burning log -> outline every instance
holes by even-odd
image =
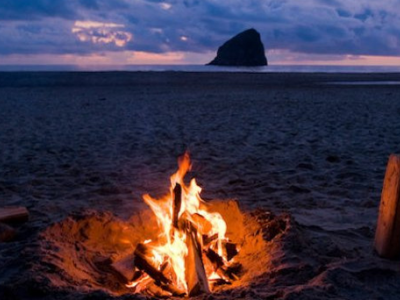
[[[136,270],[134,263],[134,254],[131,254],[119,260],[114,262],[110,265],[110,267],[113,272],[122,282],[127,283],[133,280],[134,276],[135,276]]]
[[[153,282],[146,285],[146,291],[150,296],[160,298],[164,298],[171,297],[173,294],[170,292],[157,285],[155,282]]]
[[[218,279],[211,279],[210,281],[210,285],[211,283],[213,287],[224,285],[231,285],[232,283],[221,278],[216,278]]]
[[[224,266],[223,258],[221,257],[214,251],[210,248],[205,252],[205,253],[207,257],[210,261],[212,264],[214,268],[214,270],[216,270]]]
[[[218,235],[217,233],[211,236],[205,235],[202,236],[203,240],[203,245],[206,246],[207,246],[218,239]]]
[[[173,211],[173,226],[176,228],[178,228],[178,223],[179,213],[181,208],[182,200],[182,188],[180,184],[178,183],[176,183],[176,185],[173,192],[174,192]]]
[[[156,285],[175,296],[182,296],[186,293],[174,286],[168,278],[164,275],[163,270],[165,269],[166,265],[159,270],[157,268],[150,260],[152,256],[150,247],[140,243],[137,246],[134,253],[134,263],[136,267],[146,273],[154,280]]]
[[[379,215],[377,225],[375,236],[374,246],[379,256],[387,258],[394,258],[400,256],[400,155],[390,155],[385,175],[379,211]]]
[[[139,277],[132,287],[136,288],[135,289],[135,292],[138,293],[147,289],[147,286],[153,283],[154,281],[151,277],[144,273],[143,273],[141,277]]]
[[[242,264],[238,263],[233,263],[227,268],[226,273],[228,276],[230,278],[234,280],[238,280],[243,269]]]
[[[161,284],[160,287],[172,294],[174,296],[184,296],[186,294],[185,291],[181,290],[177,288],[172,284]]]
[[[205,252],[205,254],[208,259],[212,265],[214,269],[214,273],[215,272],[225,281],[230,283],[228,279],[233,280],[237,280],[238,278],[237,274],[241,271],[242,267],[241,264],[237,263],[227,266],[226,265],[223,258],[216,253],[215,251],[210,248],[208,248]]]
[[[212,225],[205,217],[198,213],[191,214],[187,212],[184,212],[181,216],[178,221],[178,225],[177,229],[181,230],[185,230],[185,229],[188,225],[188,221],[192,227],[193,228],[205,238],[208,239],[208,235],[209,233],[212,229]],[[218,238],[218,234],[214,234],[211,238],[210,242]]]
[[[181,291],[177,289],[173,286],[169,284],[167,285],[161,284],[145,273],[144,273],[138,278],[137,278],[135,283],[128,285],[128,287],[134,287],[136,293],[143,292],[147,293],[151,296],[163,297],[178,296],[184,296],[185,292]]]
[[[205,254],[208,260],[211,264],[215,273],[224,281],[229,282],[228,278],[234,279],[227,273],[224,262],[222,257],[221,257],[214,251],[210,248],[205,251]],[[214,284],[216,281],[220,283],[222,282],[219,280],[214,280]]]
[[[238,252],[236,245],[232,243],[225,237],[227,230],[226,223],[219,212],[209,212],[199,195],[201,191],[194,178],[187,187],[183,180],[186,173],[191,167],[188,154],[179,160],[179,170],[171,176],[172,192],[161,199],[156,199],[146,194],[143,198],[156,215],[160,230],[158,241],[154,241],[150,244],[138,244],[134,252],[133,267],[139,270],[136,277],[126,286],[135,288],[135,292],[143,292],[153,296],[162,297],[170,295],[176,296],[185,294],[192,296],[210,292],[210,286],[218,284],[230,284],[230,279],[237,279],[236,270],[231,268],[233,262],[229,262]],[[125,263],[121,262],[121,264],[117,263],[113,267],[128,278],[133,274],[125,272]],[[214,251],[217,247],[222,257]],[[178,290],[185,287],[185,291]]]
[[[28,220],[29,216],[28,210],[24,207],[2,207],[4,208],[0,208],[0,222],[8,223],[11,222],[24,222]]]
[[[193,214],[190,217],[193,223],[197,225],[196,226],[197,231],[204,235],[207,235],[212,229],[212,224],[203,216],[197,213]],[[218,235],[217,236],[218,238]]]
[[[134,262],[135,266],[139,269],[145,272],[152,278],[157,282],[165,284],[169,284],[170,280],[160,271],[154,265],[149,259],[152,256],[150,248],[144,244],[140,243],[139,243],[136,248],[134,254],[135,255]]]
[[[225,245],[226,253],[226,257],[228,261],[229,261],[238,254],[237,245],[233,243],[229,242],[226,242]]]
[[[185,260],[185,267],[186,265],[185,274],[189,296],[194,296],[198,295],[202,293],[210,293],[208,282],[203,263],[201,246],[198,241],[197,237],[197,233],[193,226],[190,222],[188,228],[186,231],[187,235],[186,240],[186,244],[188,249],[188,253]]]

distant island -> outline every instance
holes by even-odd
[[[224,43],[223,45],[218,48],[217,55],[208,65],[223,66],[244,66],[249,67],[260,66],[264,66],[268,65],[267,59],[265,55],[264,45],[263,44],[259,32],[252,28],[244,31],[238,34]]]

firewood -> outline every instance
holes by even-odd
[[[180,230],[185,230],[187,227],[189,223],[196,231],[202,235],[207,236],[210,232],[212,229],[212,225],[205,217],[200,214],[197,213],[191,214],[187,212],[183,212],[183,214],[179,217],[178,224],[177,228]],[[216,238],[218,238],[218,234],[217,233]]]
[[[210,261],[212,264],[214,268],[214,270],[216,270],[224,266],[223,258],[218,255],[217,253],[210,248],[206,250],[205,253],[207,257]]]
[[[0,222],[8,223],[17,222],[24,222],[28,220],[29,216],[28,210],[24,207],[2,207],[4,208],[0,208]]]
[[[175,296],[184,296],[186,293],[186,291],[182,289],[179,289],[178,287],[171,283],[170,284],[156,283],[157,284],[165,290],[170,292],[171,293]],[[172,275],[173,277],[172,273],[174,273],[174,269],[173,269],[171,264],[167,261],[160,266],[160,270],[167,278],[171,278]]]
[[[236,256],[238,254],[237,245],[233,243],[230,242],[226,242],[224,245],[226,250],[226,257],[229,262],[234,256]]]
[[[230,265],[232,266],[226,267],[222,257],[218,255],[215,251],[210,248],[205,251],[204,251],[207,258],[209,260],[213,267],[215,272],[223,279],[229,282],[228,279],[233,280],[237,280],[238,278],[237,274],[241,271],[242,267],[241,264],[237,263]]]
[[[193,214],[190,217],[192,221],[195,225],[197,230],[200,234],[207,235],[212,229],[212,224],[203,216],[197,213]]]
[[[187,293],[184,290],[178,289],[175,285],[171,284],[162,284],[162,282],[159,286],[163,289],[169,292],[174,296],[181,297],[185,295]]]
[[[5,224],[1,223],[0,224],[0,243],[3,242],[7,242],[11,241],[15,238],[16,234],[16,230],[11,227]]]
[[[159,298],[165,298],[173,296],[171,295],[173,294],[166,290],[165,290],[154,282],[150,282],[146,287],[146,293],[147,293],[151,296]]]
[[[205,253],[206,257],[213,267],[214,272],[215,272],[223,279],[227,281],[228,281],[228,278],[234,279],[226,273],[226,267],[225,269],[223,258],[216,253],[215,251],[210,248],[205,251]]]
[[[197,239],[197,232],[193,226],[188,226],[186,233],[186,244],[188,249],[188,253],[185,259],[185,274],[188,290],[189,296],[194,296],[198,295],[202,293],[208,293],[210,292],[206,275],[202,258],[202,253],[201,246]]]
[[[207,246],[218,239],[218,233],[215,234],[211,236],[205,235],[202,236],[203,240],[203,245],[206,246]]]
[[[210,281],[210,285],[211,283],[213,287],[223,285],[229,285],[233,284],[229,281],[225,280],[221,278],[216,278],[218,279],[211,279]]]
[[[138,278],[139,282],[137,284],[134,288],[134,292],[137,293],[141,293],[139,292],[145,291],[148,285],[154,282],[154,278],[153,280],[149,275],[145,275],[143,272],[144,275],[142,277]]]
[[[234,263],[232,264],[226,268],[225,273],[229,278],[233,280],[237,280],[239,279],[243,269],[243,266],[239,263]]]
[[[395,258],[400,256],[400,155],[390,155],[386,171],[381,198],[378,221],[375,236],[374,247],[379,256],[386,258]]]
[[[135,274],[134,255],[135,254],[130,254],[117,261],[113,262],[110,266],[113,272],[122,282],[126,283],[131,282]]]
[[[176,185],[173,192],[174,192],[173,212],[173,226],[176,228],[178,228],[178,223],[179,213],[181,208],[182,200],[182,188],[180,184],[178,183],[176,183]]]
[[[136,288],[136,292],[145,289],[145,285],[150,283],[154,281],[154,285],[155,284],[174,296],[183,296],[186,291],[179,289],[171,283],[171,281],[167,278],[163,272],[168,268],[168,264],[164,264],[160,267],[159,271],[150,260],[151,252],[148,246],[143,244],[138,244],[135,251],[134,261],[135,267],[136,267],[146,273],[150,278],[140,282]]]
[[[139,269],[145,272],[152,278],[157,282],[168,284],[170,283],[170,280],[160,271],[156,268],[149,258],[153,255],[152,254],[150,248],[144,244],[139,243],[136,248],[134,254],[135,255],[134,262],[135,266]]]

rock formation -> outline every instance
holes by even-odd
[[[217,56],[207,65],[228,66],[264,66],[268,64],[265,54],[264,47],[261,41],[260,34],[254,29],[248,29],[238,34],[226,42],[218,49]]]

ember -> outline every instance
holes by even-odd
[[[145,202],[150,206],[156,217],[160,231],[157,240],[146,240],[136,246],[133,259],[134,267],[132,280],[127,284],[135,293],[144,292],[157,296],[180,296],[187,295],[192,296],[213,291],[214,285],[229,284],[238,278],[237,272],[241,266],[234,260],[234,256],[238,254],[237,246],[225,237],[227,226],[222,216],[218,213],[209,211],[207,203],[200,198],[201,189],[193,178],[188,186],[184,184],[184,177],[191,167],[189,156],[186,152],[179,160],[179,170],[171,176],[170,193],[160,199],[155,199],[148,195],[143,196]]]

